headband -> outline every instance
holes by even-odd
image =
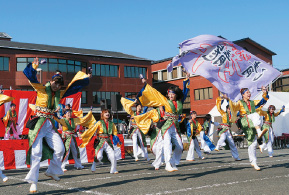
[[[53,79],[58,76],[62,76],[61,77],[63,76],[60,74],[56,74],[52,76],[52,80]]]
[[[169,89],[168,89],[167,93],[171,93],[176,94],[175,91],[173,91]]]
[[[248,92],[248,89],[245,89],[241,94],[243,95],[247,90]]]

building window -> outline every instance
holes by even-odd
[[[26,88],[20,88],[22,89],[17,89],[15,90],[22,91],[34,91],[34,89],[32,88],[28,88],[24,89]]]
[[[162,74],[162,79],[163,81],[167,80],[167,70],[165,70],[161,72]]]
[[[93,70],[92,74],[97,76],[114,77],[118,77],[118,72],[119,66],[117,65],[112,65],[96,64],[92,64],[92,68]]]
[[[9,71],[9,58],[7,57],[0,57],[0,71]]]
[[[86,69],[87,68],[87,64],[84,62],[76,61],[72,60],[60,59],[56,58],[40,58],[39,61],[40,61],[43,59],[45,59],[47,62],[48,63],[44,64],[39,65],[39,69],[40,68],[45,72],[54,72],[57,70],[61,71],[63,73],[75,73],[82,70],[82,68]],[[34,58],[17,58],[17,71],[23,71],[27,65],[28,63],[32,63],[34,60]]]
[[[102,91],[95,92],[94,90],[93,95],[93,104],[100,104],[100,101],[106,99],[110,101],[108,101],[110,104],[111,97],[112,95],[121,94],[118,92],[100,92]]]
[[[81,104],[87,104],[87,91],[82,91],[81,100]]]
[[[125,92],[125,97],[133,99],[135,99],[135,98],[138,93],[139,92]]]
[[[125,66],[124,69],[124,77],[129,78],[139,78],[139,75],[142,74],[145,79],[146,77],[146,72],[147,72],[146,68],[141,67]]]
[[[195,100],[199,100],[212,99],[213,97],[213,91],[212,87],[208,87],[210,88],[195,89],[194,92],[195,96]]]
[[[158,72],[154,72],[152,73],[153,75],[153,82],[158,82],[159,78],[158,80]]]
[[[178,68],[174,68],[172,72],[172,79],[174,79],[178,78],[177,69]]]

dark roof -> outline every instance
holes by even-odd
[[[251,39],[251,38],[247,37],[248,38],[245,38],[238,40],[232,42],[238,45],[239,42],[247,41],[248,42],[263,50],[264,51],[273,56],[273,55],[277,55],[277,54],[265,47]]]
[[[161,62],[170,61],[174,58],[172,57],[168,57],[170,58],[166,58],[161,60],[156,61],[152,61],[152,64],[163,63]]]
[[[102,57],[122,58],[127,59],[141,60],[150,61],[150,60],[143,58],[138,57],[118,52],[108,51],[99,50],[87,49],[77,48],[71,47],[55,46],[40,44],[25,43],[19,42],[10,41],[0,40],[0,48],[18,49],[23,50],[41,51],[44,52],[61,53],[79,55],[97,56]]]

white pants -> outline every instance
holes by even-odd
[[[256,151],[257,143],[257,136],[255,136],[255,138],[252,144],[248,147],[248,151],[249,159],[250,163],[253,164],[257,163]]]
[[[274,142],[274,137],[273,130],[270,126],[269,131],[269,139],[266,145],[266,148],[264,149],[268,149],[268,153],[270,157],[271,156],[273,155],[273,150],[272,146]]]
[[[190,145],[189,148],[187,155],[186,160],[194,160],[194,150],[196,150],[197,155],[198,153],[199,158],[203,158],[202,155],[199,145],[198,139],[196,137],[195,139],[191,139]]]
[[[74,160],[75,162],[74,167],[77,168],[83,168],[82,164],[81,166],[81,162],[80,158],[77,158],[77,149],[75,145],[74,139],[71,139],[71,142],[69,150],[68,149],[66,157],[63,161],[61,166],[63,170],[64,169],[65,169],[66,164],[70,164],[68,162],[69,154],[71,151]]]
[[[155,168],[159,168],[161,165],[163,161],[164,148],[163,145],[163,139],[161,133],[161,129],[158,133],[157,137],[154,144],[152,148],[152,150],[155,156],[155,159],[153,163],[152,164]]]
[[[14,127],[12,123],[10,126],[10,129],[5,133],[4,138],[4,140],[9,140],[10,138],[10,130],[12,129],[14,139],[15,138],[16,139],[20,139],[16,129]],[[6,131],[7,127],[5,130]]]
[[[208,153],[212,152],[211,151],[209,147],[205,141],[203,137],[205,133],[206,132],[202,131],[200,132],[201,144],[201,149],[205,150],[203,151]]]
[[[115,156],[115,154],[113,148],[111,148],[111,146],[105,141],[101,149],[98,151],[97,158],[97,159],[100,163],[103,158],[103,152],[106,152],[108,158],[111,163],[111,168],[110,173],[114,173],[118,171],[117,170],[116,168],[117,162]]]
[[[165,163],[167,164],[171,163],[172,165],[173,166],[178,165],[180,161],[182,155],[183,147],[182,141],[178,133],[177,134],[177,130],[173,124],[165,133],[163,137],[164,147],[164,151]],[[172,152],[172,148],[173,144],[175,146],[174,153]]]
[[[216,149],[220,150],[218,149],[222,146],[225,146],[226,145],[225,141],[226,139],[228,143],[233,157],[234,159],[238,159],[239,157],[238,151],[234,143],[234,141],[228,129],[226,132],[222,133],[218,141],[216,148]]]
[[[138,146],[137,142],[138,138],[140,142],[140,147],[141,151],[144,155],[144,159],[145,157],[147,160],[148,156],[147,147],[144,147],[144,142],[143,144],[142,136],[139,129],[138,129],[133,133],[132,137],[133,145],[133,150],[134,156],[137,160],[139,154],[140,154],[139,150],[139,146]]]
[[[43,139],[44,137],[49,147],[54,150],[53,157],[54,158],[50,160],[50,164],[46,172],[52,174],[58,175],[62,175],[63,173],[61,166],[63,155],[65,150],[61,137],[56,133],[50,120],[46,120],[46,121],[42,127],[39,131],[38,135],[34,142],[32,146],[31,157],[31,165],[30,170],[25,179],[27,181],[30,183],[36,183],[38,182],[39,174],[40,162],[42,157]]]

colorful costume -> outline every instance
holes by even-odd
[[[13,97],[5,96],[7,95],[0,94],[0,106],[4,104],[5,103],[13,101],[14,99]],[[2,182],[6,182],[8,179],[8,177],[7,177],[3,174],[1,168],[0,170],[0,178],[4,181]]]
[[[259,112],[260,116],[264,116],[264,120],[263,124],[262,129],[268,129],[268,131],[264,134],[265,142],[267,142],[262,144],[266,144],[268,151],[269,157],[273,157],[273,150],[272,145],[274,141],[274,134],[273,130],[272,123],[275,122],[275,118],[283,112],[285,112],[284,111],[283,107],[281,110],[276,113],[271,114],[269,111],[264,111],[260,109],[258,112]]]
[[[164,143],[164,153],[166,166],[166,170],[171,171],[177,170],[176,165],[178,165],[180,161],[183,149],[183,146],[180,133],[179,120],[180,116],[182,113],[183,105],[183,101],[185,100],[188,90],[189,78],[183,82],[184,84],[184,88],[183,92],[185,97],[181,100],[173,101],[169,100],[159,92],[148,84],[145,85],[137,96],[137,98],[143,106],[152,107],[158,107],[163,106],[165,111],[164,119],[165,121],[161,127],[161,132],[163,137]],[[172,149],[174,145],[174,153]],[[156,110],[154,113],[157,114]]]
[[[4,124],[6,128],[6,130],[4,138],[5,140],[9,140],[9,138],[12,130],[13,136],[14,138],[19,139],[20,139],[18,135],[16,127],[17,123],[17,115],[16,110],[12,111],[10,108],[6,115],[3,119]]]
[[[46,172],[46,175],[62,175],[63,171],[61,165],[62,160],[65,149],[60,135],[55,127],[55,121],[53,118],[53,109],[54,111],[62,98],[63,98],[81,91],[81,89],[89,84],[89,79],[88,75],[82,72],[78,72],[65,90],[52,91],[50,82],[48,82],[44,85],[40,84],[37,79],[36,75],[38,66],[34,64],[29,63],[23,72],[28,79],[32,87],[36,90],[37,94],[37,99],[35,105],[29,105],[39,118],[34,128],[29,130],[28,139],[29,137],[29,149],[27,154],[26,163],[31,165],[30,170],[25,179],[30,183],[34,184],[38,182],[40,162],[47,159],[51,159],[50,164]]]
[[[139,149],[140,147],[141,151],[142,155],[143,153],[145,160],[146,158],[148,162],[150,160],[148,157],[147,146],[146,139],[144,134],[138,127],[134,119],[132,119],[131,118],[130,123],[131,128],[130,126],[131,131],[130,134],[130,138],[132,139],[133,143],[133,152],[136,162],[138,159],[138,154],[140,154]],[[134,112],[133,116],[135,116],[140,115],[135,112]]]
[[[89,142],[95,133],[96,133],[99,139],[99,143],[95,145],[95,159],[92,165],[91,171],[95,171],[96,161],[97,160],[101,162],[102,160],[107,161],[108,159],[111,163],[111,168],[110,173],[117,173],[117,171],[116,167],[117,163],[114,151],[114,148],[111,141],[110,136],[113,136],[113,141],[114,145],[116,145],[120,142],[118,137],[117,136],[117,131],[116,127],[112,121],[105,122],[104,120],[99,120],[101,121],[95,122],[93,123],[93,127],[91,127],[81,135],[83,142],[80,146],[80,148],[84,148]],[[106,155],[102,155],[104,151]]]
[[[186,159],[188,161],[194,161],[194,151],[195,149],[197,153],[199,157],[199,158],[203,159],[203,157],[200,148],[198,140],[196,136],[202,131],[202,127],[198,121],[196,120],[192,120],[187,123],[187,137],[189,144],[190,142],[189,148]]]
[[[160,112],[159,108],[150,111],[142,114],[140,115],[134,116],[134,121],[133,121],[137,126],[137,127],[142,133],[144,135],[148,134],[149,130],[151,131],[150,134],[150,148],[156,158],[152,164],[158,170],[162,163],[163,149],[163,141],[161,133],[161,129],[158,128],[156,122],[158,122],[161,117],[163,116]],[[131,108],[134,104],[134,100],[126,98],[121,98],[121,102],[124,108],[128,114],[133,114],[133,112]],[[151,126],[153,120],[154,124],[152,125]]]
[[[259,170],[257,164],[256,152],[257,140],[256,131],[255,127],[257,126],[261,126],[261,121],[262,121],[260,116],[256,111],[256,109],[260,109],[260,106],[264,105],[267,101],[269,98],[268,93],[264,93],[263,96],[262,100],[259,100],[249,101],[248,104],[243,100],[239,100],[238,102],[232,102],[230,99],[229,104],[232,115],[232,122],[235,122],[235,117],[237,117],[237,112],[239,112],[241,123],[240,121],[241,128],[244,132],[247,140],[248,142],[248,153],[251,164]]]
[[[210,131],[211,124],[215,124],[210,121],[206,120],[203,125],[202,131],[200,132],[201,144],[201,149],[203,149],[205,153],[209,153],[215,149],[215,145],[214,145],[206,134],[205,132],[207,132],[208,135]]]
[[[220,147],[226,145],[225,141],[227,141],[228,144],[230,148],[232,155],[235,160],[239,160],[239,156],[238,151],[234,143],[231,132],[231,123],[232,125],[231,118],[231,113],[225,112],[226,111],[222,110],[221,105],[222,100],[219,96],[216,100],[216,104],[217,108],[220,113],[222,117],[222,122],[221,126],[222,128],[219,132],[219,138],[216,149],[219,150]]]
[[[78,149],[77,143],[75,137],[75,133],[76,127],[77,125],[81,125],[87,127],[92,126],[94,119],[91,111],[84,117],[74,118],[70,118],[70,121],[65,118],[59,119],[55,117],[55,120],[62,125],[62,136],[64,143],[64,144],[66,151],[64,155],[62,166],[62,169],[65,170],[65,164],[66,166],[68,160],[73,159],[74,159],[75,162],[74,167],[78,169],[82,169],[83,167],[81,164],[79,148]]]

